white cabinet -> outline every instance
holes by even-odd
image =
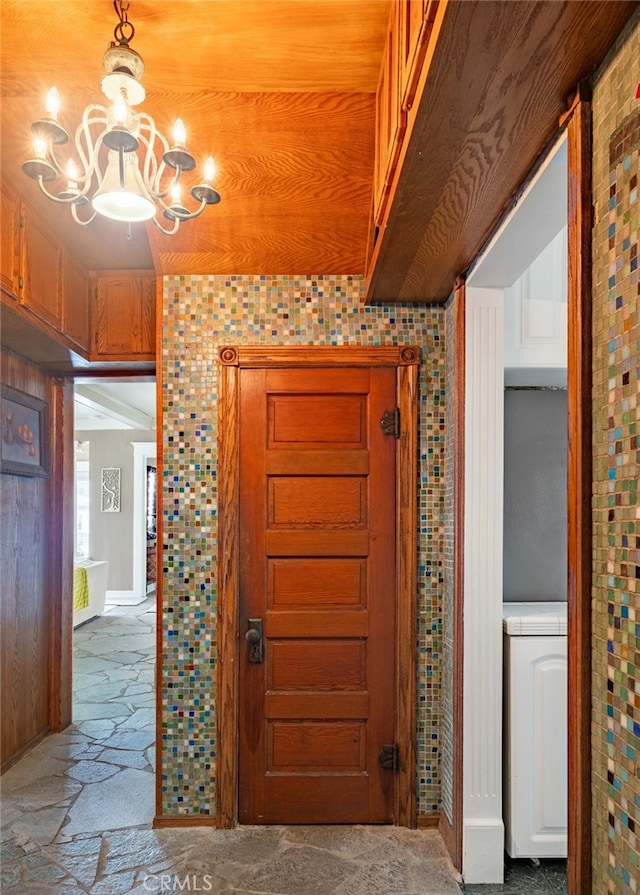
[[[567,368],[567,233],[565,227],[511,286],[505,289],[504,317],[505,339],[505,368]]]
[[[506,851],[513,858],[533,857],[538,858],[567,857],[567,674],[566,604],[505,603],[504,634],[505,688],[504,811]]]

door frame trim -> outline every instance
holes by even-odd
[[[592,145],[591,92],[589,84],[581,83],[566,118],[568,158],[568,449],[567,486],[568,516],[568,590],[567,594],[568,626],[568,830],[567,887],[569,895],[591,892],[592,878],[591,693],[592,689],[591,640],[591,612],[593,564],[591,495],[593,485],[592,462],[592,301],[593,295],[591,243],[592,235]]]
[[[240,369],[244,367],[395,366],[397,370],[396,383],[401,429],[396,448],[396,626],[395,639],[396,661],[396,741],[399,747],[400,769],[395,779],[394,818],[397,826],[416,827],[416,782],[417,664],[417,457],[418,429],[417,406],[420,348],[413,346],[328,346],[324,347],[296,346],[277,347],[249,346],[225,346],[218,349],[219,392],[218,403],[218,581],[217,622],[218,626],[216,799],[218,828],[236,827],[238,814],[239,587],[239,397]]]

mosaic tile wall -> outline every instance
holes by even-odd
[[[441,616],[443,585],[443,460],[445,420],[443,309],[416,306],[364,307],[363,283],[360,277],[165,276],[160,370],[163,407],[163,523],[162,728],[159,732],[163,815],[215,813],[216,740],[215,709],[216,675],[217,421],[216,416],[217,375],[216,354],[219,344],[361,345],[416,344],[422,347],[419,417],[419,588],[417,597],[419,674],[418,681],[418,812],[437,811],[440,796],[439,759]]]
[[[640,389],[640,283],[638,272],[640,121],[640,97],[636,96],[640,74],[640,19],[639,15],[603,69],[594,88],[594,200],[597,208],[593,250],[594,282],[594,581],[593,604],[593,892],[626,895],[640,891],[640,858],[638,834],[640,806],[640,506],[638,498],[639,447],[638,397]]]

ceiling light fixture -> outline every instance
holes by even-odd
[[[196,168],[196,161],[187,148],[184,125],[180,119],[175,122],[172,145],[157,129],[154,120],[147,114],[133,109],[145,100],[145,91],[140,81],[144,68],[143,59],[129,45],[136,31],[126,16],[130,4],[115,0],[113,4],[119,19],[114,31],[115,42],[111,42],[104,55],[105,74],[101,84],[103,93],[112,104],[110,108],[97,104],[87,106],[75,134],[75,148],[79,162],[70,157],[63,169],[55,154],[56,148],[69,142],[69,135],[58,121],[60,102],[57,89],[53,86],[47,96],[44,116],[30,126],[34,136],[34,157],[24,162],[22,167],[25,174],[37,181],[42,192],[53,201],[69,205],[74,221],[83,226],[92,222],[97,214],[129,224],[150,220],[163,233],[170,235],[176,233],[181,222],[198,217],[207,206],[220,203],[220,195],[213,185],[215,169],[212,157],[205,163],[203,180],[191,188],[191,195],[200,205],[190,212],[181,199],[182,175]],[[66,179],[66,187],[55,195],[44,185],[60,178]],[[168,229],[158,221],[158,212],[171,223]],[[85,205],[92,208],[87,217],[78,213]]]

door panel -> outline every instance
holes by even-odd
[[[366,564],[364,559],[337,557],[328,559],[284,558],[272,559],[268,560],[268,595],[270,608],[286,609],[293,605],[299,608],[308,610],[318,607],[336,609],[341,606],[364,606],[366,597]]]
[[[240,653],[239,760],[239,820],[245,823],[284,823],[391,822],[394,790],[392,771],[382,769],[377,757],[382,745],[393,742],[395,717],[395,440],[383,433],[378,421],[396,403],[396,372],[394,367],[240,370],[240,636],[255,617],[263,620],[263,663],[249,664],[249,647],[243,640]]]

